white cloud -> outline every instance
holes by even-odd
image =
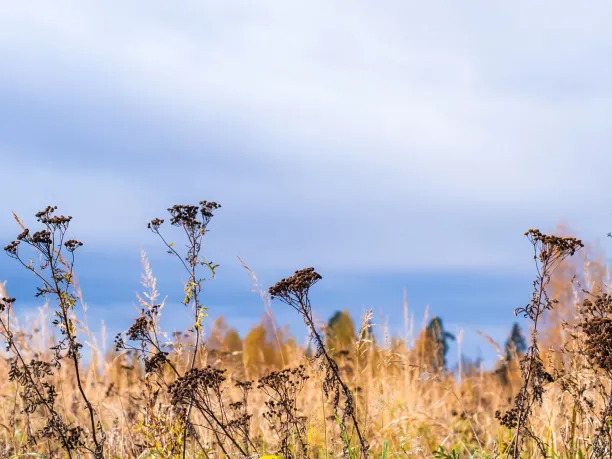
[[[168,153],[189,180],[173,175],[163,180],[127,179],[121,165],[93,172],[83,164],[76,175],[83,193],[54,190],[87,224],[87,232],[102,233],[87,212],[86,199],[96,199],[111,214],[115,202],[122,202],[128,226],[159,211],[144,202],[174,199],[198,199],[202,193],[228,204],[222,247],[276,265],[320,260],[329,265],[391,267],[512,265],[519,262],[522,229],[567,221],[585,235],[605,234],[610,200],[599,190],[610,180],[612,161],[607,121],[612,113],[612,64],[606,61],[612,50],[612,35],[607,22],[612,6],[600,1],[587,8],[571,4],[515,2],[511,5],[484,3],[389,2],[384,5],[364,2],[182,2],[180,7],[159,1],[121,4],[58,1],[48,6],[22,1],[5,5],[0,22],[0,57],[8,71],[0,81],[7,89],[57,106],[58,111],[80,108],[162,120],[169,139]],[[137,162],[146,152],[126,146],[122,152],[107,152]],[[207,157],[212,140],[226,147],[228,159]],[[113,183],[112,190],[101,196],[95,191],[100,183]],[[166,163],[148,167],[161,177],[168,173]],[[27,196],[28,207],[41,200],[39,195]],[[203,172],[193,173],[192,160],[200,163]],[[238,173],[242,159],[250,165]],[[214,178],[199,179],[210,170]],[[119,226],[110,234],[121,235]],[[33,167],[32,174],[45,174]]]

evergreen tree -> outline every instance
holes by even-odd
[[[512,371],[511,368],[518,370],[519,368],[518,364],[511,363],[514,359],[515,356],[521,356],[527,349],[527,343],[522,333],[519,325],[515,322],[513,325],[510,335],[507,340],[504,347],[504,359],[499,364],[495,372],[499,377],[503,385],[508,385]]]
[[[524,353],[527,349],[527,344],[525,339],[521,331],[519,324],[515,322],[513,325],[511,333],[505,344],[504,351],[506,360],[511,361],[515,355],[520,355]]]
[[[446,357],[449,347],[448,340],[455,340],[455,336],[444,330],[442,319],[438,317],[434,317],[422,333],[417,343],[417,350],[427,366],[435,372],[446,369]]]

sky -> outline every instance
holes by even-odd
[[[549,232],[563,222],[578,236],[606,250],[606,234],[612,227],[612,204],[606,189],[612,177],[612,49],[612,3],[595,0],[587,8],[574,2],[400,1],[217,2],[184,0],[179,4],[156,0],[117,3],[57,0],[52,3],[0,1],[0,169],[3,173],[0,207],[0,239],[9,243],[19,231],[11,217],[13,211],[31,223],[33,213],[51,203],[74,218],[72,235],[86,244],[76,265],[93,320],[120,329],[130,324],[123,316],[135,315],[135,292],[140,290],[140,251],[145,250],[170,302],[179,300],[182,289],[180,267],[169,258],[145,224],[174,204],[213,200],[223,205],[211,224],[205,251],[220,266],[217,279],[206,286],[211,315],[223,314],[244,333],[265,312],[236,256],[241,256],[266,286],[302,267],[314,266],[325,278],[318,288],[315,310],[323,320],[338,309],[349,309],[356,318],[369,307],[394,330],[403,328],[403,290],[418,323],[426,312],[442,316],[451,333],[464,328],[466,350],[491,356],[491,351],[475,331],[481,329],[502,342],[511,327],[513,309],[528,301],[533,270],[530,248],[522,233],[533,226]],[[35,282],[4,256],[0,258],[0,279],[7,279],[7,290],[28,308],[34,307]],[[299,320],[279,305],[273,305],[277,319],[301,334]]]

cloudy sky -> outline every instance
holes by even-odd
[[[79,261],[84,292],[96,317],[121,327],[118,310],[134,315],[133,298],[138,289],[140,249],[147,251],[168,295],[181,295],[181,273],[146,229],[146,222],[173,204],[215,199],[223,205],[212,223],[206,252],[220,264],[219,279],[209,286],[211,314],[225,313],[244,331],[264,312],[235,256],[243,257],[266,285],[299,268],[314,265],[326,279],[319,287],[318,312],[323,318],[344,307],[357,315],[366,307],[384,311],[392,324],[401,322],[403,289],[417,318],[427,307],[444,317],[452,331],[463,327],[472,350],[487,344],[470,337],[478,327],[502,340],[513,318],[512,309],[528,300],[532,267],[524,230],[536,226],[549,231],[564,222],[583,239],[606,246],[605,234],[612,228],[612,203],[607,188],[612,176],[612,27],[612,3],[591,1],[588,8],[573,2],[486,2],[360,1],[256,2],[166,1],[99,2],[57,0],[51,3],[0,1],[0,166],[2,173],[0,237],[7,242],[17,233],[10,211],[26,217],[50,203],[74,217],[73,236],[87,243]],[[0,277],[30,305],[34,283],[5,257],[0,260]],[[296,322],[287,312],[278,310],[279,321]]]

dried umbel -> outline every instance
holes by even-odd
[[[295,308],[299,310],[302,308],[302,304],[307,298],[309,289],[323,278],[311,267],[296,271],[294,275],[288,278],[284,278],[268,290],[272,299],[277,298]]]
[[[603,292],[593,298],[587,298],[583,301],[581,309],[581,320],[577,327],[582,330],[584,334],[584,353],[592,365],[612,374],[612,296]]]
[[[10,309],[17,299],[10,297],[8,298],[0,298],[0,312],[4,312],[5,310]]]
[[[541,405],[546,385],[554,380],[546,370],[540,355],[537,336],[539,320],[544,312],[553,308],[557,301],[549,297],[547,288],[550,283],[552,274],[562,261],[573,255],[584,246],[581,240],[571,237],[561,237],[543,234],[537,229],[530,229],[525,234],[533,246],[537,275],[533,283],[533,291],[531,300],[526,306],[515,309],[515,314],[521,314],[532,322],[532,330],[530,344],[521,360],[521,371],[523,383],[514,400],[514,406],[504,414],[497,412],[496,416],[504,426],[515,430],[514,435],[506,453],[517,459],[521,456],[522,442],[523,438],[530,438],[539,448],[542,455],[546,455],[546,445],[530,427],[529,419],[535,405]]]
[[[125,334],[128,342],[125,341],[121,333],[117,334],[115,340],[115,347],[117,351],[135,352],[139,359],[143,360],[145,367],[145,374],[155,373],[160,377],[167,363],[178,376],[178,373],[172,363],[168,358],[169,353],[163,349],[160,340],[158,325],[160,306],[156,304],[149,307],[141,309],[141,314],[129,328]],[[131,344],[131,342],[138,342],[138,348]]]
[[[499,410],[495,412],[495,417],[499,420],[501,425],[506,427],[509,429],[513,429],[517,427],[518,415],[516,408],[511,408],[502,414]]]
[[[210,368],[202,369],[197,368],[199,352],[203,345],[202,332],[202,321],[206,316],[206,308],[201,303],[200,299],[203,283],[208,279],[202,269],[208,270],[214,279],[216,265],[202,257],[203,239],[207,232],[207,228],[214,214],[221,206],[214,202],[202,201],[197,205],[176,205],[167,209],[170,216],[169,224],[182,231],[182,235],[186,242],[184,246],[185,250],[181,250],[181,246],[169,241],[162,232],[165,219],[157,218],[149,221],[148,228],[161,239],[169,254],[178,259],[188,275],[188,279],[184,286],[183,304],[193,307],[193,326],[188,332],[196,338],[192,348],[189,365],[186,373],[179,372],[170,355],[170,350],[182,349],[182,346],[165,342],[160,338],[163,334],[159,329],[159,317],[164,304],[154,304],[158,294],[147,263],[145,263],[146,285],[152,291],[144,294],[146,300],[139,296],[139,301],[143,307],[140,315],[126,333],[117,335],[115,343],[117,349],[135,353],[144,362],[146,383],[168,388],[166,376],[177,378],[170,386],[174,406],[181,419],[178,428],[182,430],[182,457],[186,457],[188,436],[193,437],[202,451],[206,450],[196,437],[196,431],[190,417],[193,408],[214,425],[215,432],[222,425],[226,429],[225,434],[232,437],[232,445],[235,437],[242,437],[243,449],[248,450],[248,422],[250,418],[244,410],[235,405],[228,410],[234,413],[233,417],[227,415],[226,407],[219,412],[215,410],[208,395],[218,395],[215,407],[222,407],[221,392],[221,384],[224,380],[223,374],[214,372]],[[172,371],[168,374],[163,374],[166,368]],[[214,380],[218,383],[215,387],[210,385]],[[248,391],[244,385],[241,390]]]
[[[612,379],[612,296],[602,291],[596,295],[586,292],[588,297],[584,299],[580,308],[580,321],[577,325],[578,329],[582,331],[582,347],[581,351],[591,365],[603,375],[607,382],[600,385],[600,394],[606,401],[604,407],[599,415],[599,421],[600,425],[593,440],[593,453],[598,457],[608,457],[612,452],[612,437],[609,424],[612,420],[612,390],[610,386]]]
[[[199,206],[189,205],[176,205],[168,209],[171,216],[171,224],[178,227],[199,228],[205,228],[209,221],[214,216],[213,212],[219,209],[221,206],[215,202],[201,201]]]
[[[581,240],[573,237],[561,237],[553,235],[548,235],[541,233],[539,229],[530,229],[525,234],[532,242],[538,253],[538,257],[542,263],[548,260],[558,261],[569,256],[573,256],[579,249],[585,247]]]
[[[521,314],[533,321],[536,322],[541,314],[546,310],[552,309],[557,301],[549,298],[547,293],[546,288],[550,281],[552,274],[562,261],[569,257],[574,255],[578,249],[585,247],[581,240],[571,237],[561,237],[543,234],[537,229],[530,229],[525,234],[533,246],[535,263],[538,273],[537,277],[533,284],[534,288],[532,299],[525,307],[516,309],[514,314]]]
[[[363,434],[356,416],[353,393],[342,379],[337,362],[333,359],[325,347],[323,338],[315,326],[309,294],[310,288],[323,278],[313,268],[309,267],[295,272],[293,276],[281,280],[269,289],[270,298],[276,298],[294,308],[302,317],[309,331],[311,340],[315,341],[316,353],[314,359],[320,363],[323,369],[323,390],[325,394],[332,402],[333,408],[338,418],[342,437],[345,441],[345,454],[349,454],[351,437],[349,434],[350,430],[346,424],[349,419],[352,423],[353,429],[358,439],[362,458],[369,458],[369,445]]]
[[[24,225],[19,218],[15,217],[22,230],[15,240],[5,247],[6,253],[35,275],[41,284],[37,289],[37,297],[55,298],[57,305],[52,323],[57,327],[61,335],[52,348],[54,357],[52,363],[36,360],[26,363],[14,340],[10,325],[9,316],[13,301],[3,301],[0,307],[1,312],[6,314],[0,321],[0,327],[7,343],[7,350],[14,354],[11,369],[10,378],[20,383],[26,403],[26,411],[34,412],[38,407],[46,411],[47,425],[39,433],[39,437],[44,438],[54,437],[60,440],[69,457],[86,451],[97,458],[103,458],[105,437],[99,418],[83,387],[80,365],[81,359],[80,351],[82,346],[77,337],[73,310],[77,300],[77,289],[74,279],[75,251],[83,245],[80,241],[66,238],[72,217],[56,214],[57,206],[49,206],[34,215],[42,227],[36,231],[32,231]],[[67,424],[55,405],[55,387],[45,378],[52,374],[52,368],[60,368],[66,357],[70,362],[75,380],[75,384],[88,414],[89,422],[87,429]],[[21,256],[20,250],[25,246],[33,249],[40,261],[38,265],[31,260],[26,262]]]
[[[228,404],[233,406],[234,417],[230,416],[226,407],[228,403],[224,396],[225,371],[208,366],[204,368],[193,368],[169,386],[168,391],[171,397],[171,404],[182,417],[186,425],[192,425],[189,416],[192,407],[198,411],[209,429],[215,432],[219,446],[226,455],[230,455],[232,448],[236,450],[243,456],[248,456],[249,448],[255,448],[248,436],[248,424],[251,416],[239,408],[243,405]],[[245,398],[250,388],[249,384],[241,386]],[[245,399],[240,402],[245,404]]]
[[[56,405],[57,392],[54,385],[49,381],[49,377],[53,375],[53,367],[50,363],[32,359],[29,363],[24,361],[22,355],[16,352],[16,357],[9,361],[9,382],[17,382],[21,388],[21,397],[23,401],[23,411],[27,416],[41,410],[45,415],[45,424],[37,433],[37,437],[41,439],[58,439],[69,457],[78,452],[78,450],[85,447],[82,436],[82,427],[68,425],[58,411]],[[6,324],[5,320],[0,320],[2,327],[6,333]],[[35,438],[32,443],[36,443]]]
[[[189,205],[176,205],[168,209],[171,225],[182,229],[187,240],[185,254],[180,254],[173,242],[168,242],[160,231],[165,220],[157,218],[148,223],[148,228],[162,240],[169,254],[178,258],[182,263],[189,276],[189,280],[185,283],[185,298],[182,302],[187,305],[192,304],[194,308],[195,320],[194,327],[199,333],[202,308],[199,301],[199,296],[202,286],[202,282],[207,279],[197,271],[199,267],[206,267],[215,277],[215,270],[218,266],[201,256],[203,238],[207,231],[208,224],[214,215],[214,211],[218,210],[221,206],[215,202],[201,201],[199,206]]]
[[[221,391],[221,385],[226,379],[224,375],[225,370],[215,369],[209,366],[203,369],[197,368],[188,371],[184,376],[179,378],[169,386],[168,390],[172,397],[172,404],[176,406],[181,406],[188,405],[192,400],[200,398],[206,395],[210,389],[216,393]]]
[[[305,367],[301,365],[296,368],[273,372],[260,379],[258,387],[269,397],[265,403],[266,409],[263,415],[277,434],[279,438],[278,452],[285,458],[301,457],[308,458],[308,445],[306,439],[306,418],[299,414],[297,403],[298,398],[308,378]],[[301,448],[297,451],[292,451],[290,447],[289,442],[292,437],[296,438]]]
[[[213,216],[215,211],[222,207],[217,202],[200,201],[199,206],[191,205],[176,205],[167,209],[171,217],[170,221],[171,225],[191,231],[200,231],[205,232],[208,224]],[[147,225],[150,230],[157,231],[163,224],[165,219],[155,218]]]
[[[190,365],[191,370],[195,369],[198,355],[202,342],[202,321],[206,314],[206,308],[201,304],[200,297],[202,286],[207,277],[201,271],[202,267],[208,269],[211,274],[211,278],[215,278],[215,271],[218,265],[208,261],[201,255],[204,237],[207,232],[207,228],[214,214],[214,212],[221,207],[217,202],[200,201],[199,205],[176,205],[167,209],[170,216],[170,225],[183,230],[184,237],[186,238],[185,253],[180,253],[173,242],[168,242],[160,230],[165,221],[157,217],[149,222],[148,228],[161,239],[169,254],[179,259],[188,275],[188,279],[184,286],[185,295],[182,303],[193,308],[193,327],[190,331],[195,333],[195,343]],[[187,434],[187,428],[184,433],[183,444],[183,458],[186,454]],[[189,415],[192,407],[187,407],[185,426],[189,427]],[[154,364],[162,364],[163,354],[158,353]]]
[[[250,433],[252,414],[249,414],[248,397],[253,387],[252,381],[235,381],[235,386],[239,391],[241,395],[240,400],[230,403],[229,407],[232,412],[232,418],[230,422],[230,429],[241,437],[244,450],[249,452],[253,444]]]

